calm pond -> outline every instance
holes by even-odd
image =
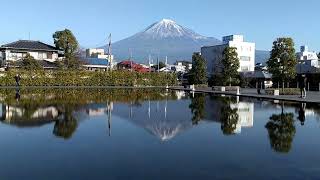
[[[1,89],[0,94],[1,107],[0,136],[0,179],[138,179],[298,179],[320,179],[320,109],[318,105],[273,101],[265,101],[256,99],[215,96],[207,94],[191,94],[179,91],[123,89],[29,89],[15,90],[11,89]]]

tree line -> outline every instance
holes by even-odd
[[[235,47],[226,47],[222,53],[221,66],[218,73],[216,73],[210,77],[208,77],[206,63],[205,59],[198,53],[194,53],[192,59],[193,63],[193,67],[190,72],[189,79],[189,84],[207,84],[207,83],[215,85],[221,85],[225,86],[230,85],[239,85],[241,81],[240,75],[238,71],[240,67],[240,60]],[[295,78],[297,74],[296,71],[296,66],[298,62],[296,56],[296,52],[294,47],[294,43],[292,38],[283,37],[281,38],[277,38],[273,43],[272,51],[270,53],[270,57],[267,62],[267,67],[269,72],[273,75],[272,78],[274,82],[283,82],[281,83],[289,82]]]

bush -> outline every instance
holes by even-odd
[[[278,89],[280,93],[280,95],[300,95],[300,89],[296,88],[285,88],[283,91],[280,87],[280,89]],[[273,90],[277,90],[275,89],[269,89],[268,90],[267,92],[266,90],[266,94],[271,95],[273,95],[271,92]],[[271,91],[268,91],[270,90],[271,90]]]
[[[157,86],[176,85],[177,81],[176,74],[172,73],[143,73],[124,71],[97,72],[81,71],[45,71],[41,70],[35,71],[22,71],[12,70],[0,74],[0,86],[15,86],[15,81],[14,76],[18,73],[21,77],[21,86]]]

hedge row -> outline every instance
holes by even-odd
[[[284,90],[281,89],[283,88],[281,88],[277,89],[278,91],[279,90],[280,95],[300,95],[300,89],[296,88],[284,88]],[[276,90],[276,89],[270,88],[271,89],[267,89],[271,91],[266,91],[266,94],[270,95],[274,95],[270,92],[273,90]]]
[[[13,71],[3,72],[0,76],[0,86],[16,86],[15,78],[16,74],[20,74],[21,78],[20,82],[21,86],[154,86],[177,85],[177,79],[176,74],[170,73],[143,73],[124,71],[97,72],[81,71],[19,71]]]

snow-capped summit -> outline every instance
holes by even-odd
[[[146,28],[140,32],[130,37],[120,41],[114,43],[112,47],[112,51],[117,59],[120,60],[127,59],[130,55],[128,49],[131,49],[132,54],[134,60],[140,63],[147,63],[150,54],[152,59],[156,59],[158,56],[161,61],[167,57],[168,57],[168,62],[171,64],[179,60],[191,60],[193,52],[199,51],[202,46],[216,45],[221,43],[221,41],[215,38],[203,36],[195,32],[188,28],[182,26],[177,23],[173,20],[169,19],[162,19]]]
[[[140,33],[138,33],[139,35],[143,34],[151,36],[154,39],[173,38],[177,38],[194,39],[194,40],[201,39],[206,39],[206,37],[200,35],[189,29],[182,26],[178,24],[174,21],[170,19],[162,19],[162,20],[153,24]]]

